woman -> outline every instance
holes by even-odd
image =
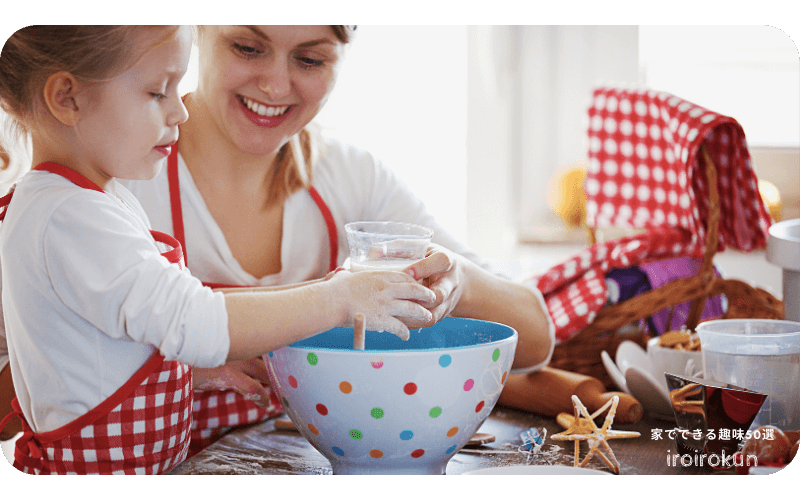
[[[177,153],[154,181],[127,183],[147,211],[154,229],[168,232],[183,242],[188,266],[194,275],[214,286],[276,286],[319,278],[343,263],[348,251],[343,225],[354,220],[394,220],[421,224],[434,229],[434,250],[429,257],[405,270],[417,280],[427,278],[438,300],[428,305],[435,322],[448,315],[495,321],[513,326],[520,335],[513,368],[531,370],[549,361],[555,337],[538,291],[495,276],[477,264],[478,258],[437,224],[414,195],[368,153],[317,134],[308,125],[324,105],[335,84],[354,27],[342,26],[204,26],[197,30],[200,70],[198,89],[184,98],[190,119],[181,126]],[[270,388],[263,363],[259,359],[229,364],[214,370],[194,370],[195,393],[193,451],[212,442],[232,426],[258,421],[283,412]]]

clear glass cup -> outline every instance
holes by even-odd
[[[432,230],[423,226],[408,223],[384,221],[363,221],[347,223],[345,228],[350,250],[350,271],[375,270],[387,270],[400,271],[424,258],[433,234]]]

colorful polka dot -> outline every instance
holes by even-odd
[[[412,452],[411,455],[412,458],[418,458],[423,456],[425,452],[423,449],[417,449]]]
[[[384,415],[384,410],[380,408],[376,407],[370,411],[370,414],[373,418],[378,419],[382,418]]]
[[[449,429],[447,433],[447,437],[452,437],[454,436],[458,433],[459,429],[458,427],[453,427]]]
[[[475,410],[476,413],[481,411],[483,408],[485,403],[484,401],[480,401],[476,407]]]
[[[463,387],[464,391],[470,391],[474,386],[474,381],[473,379],[469,379],[464,383]]]
[[[269,352],[268,354],[270,358],[273,357],[273,352]]]
[[[380,450],[369,450],[369,456],[371,456],[373,458],[380,458],[383,456],[383,452]]]
[[[408,383],[403,387],[404,392],[408,395],[412,395],[417,391],[417,387],[415,383],[411,382]]]
[[[352,439],[357,440],[363,439],[363,435],[359,430],[353,429],[349,431],[349,435]]]
[[[328,414],[328,410],[326,406],[322,404],[317,404],[316,407],[317,412],[324,416]]]
[[[457,448],[457,445],[454,445],[452,446],[446,450],[446,454],[450,454],[454,452]]]
[[[504,372],[501,379],[501,383],[504,383],[507,377],[508,373],[506,372]]]
[[[352,391],[352,386],[349,382],[345,381],[343,381],[339,384],[339,388],[342,393],[346,394],[350,394]]]
[[[318,361],[318,356],[314,353],[309,353],[307,356],[307,360],[312,366],[317,365]]]
[[[375,357],[371,359],[370,363],[372,367],[376,369],[380,369],[384,364],[384,363],[381,357]]]
[[[414,435],[412,431],[408,430],[405,430],[401,432],[399,436],[401,440],[408,440],[412,439]]]
[[[344,451],[338,447],[335,446],[331,448],[333,452],[340,456],[344,456]]]
[[[439,358],[439,362],[440,366],[445,367],[449,366],[451,364],[452,360],[451,356],[446,354],[444,354]]]
[[[288,378],[289,385],[293,388],[297,388],[298,386],[297,380],[294,377],[290,375]]]
[[[319,435],[319,430],[312,424],[308,424],[308,428],[311,433],[315,435]]]
[[[430,417],[435,418],[441,415],[442,411],[441,407],[437,407],[439,406],[432,408],[429,413]]]
[[[495,361],[497,361],[498,360],[500,356],[500,352],[499,348],[496,348],[493,352],[492,356],[492,360]]]

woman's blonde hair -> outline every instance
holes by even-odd
[[[17,30],[6,42],[0,54],[0,107],[13,118],[17,127],[23,132],[28,130],[40,107],[43,88],[50,75],[60,71],[68,72],[81,82],[91,84],[111,79],[135,64],[145,52],[173,36],[178,27],[133,26],[66,25],[34,25]],[[136,36],[154,29],[165,30],[164,36],[158,38],[149,46],[142,49],[136,42]]]
[[[312,126],[306,126],[281,147],[276,157],[269,188],[267,203],[272,204],[281,202],[298,190],[310,187],[313,179],[314,166],[320,154],[321,139],[318,130]],[[332,25],[331,27],[338,40],[345,44],[349,43],[353,38],[356,29],[356,25]]]

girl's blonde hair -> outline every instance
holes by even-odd
[[[134,26],[67,25],[34,25],[17,30],[6,42],[0,54],[0,107],[14,119],[16,127],[21,131],[27,131],[40,109],[42,102],[42,91],[49,76],[60,71],[68,72],[81,82],[91,84],[111,79],[134,65],[146,51],[170,38],[178,27]],[[153,29],[165,30],[165,34],[143,50],[136,42],[138,35]]]

